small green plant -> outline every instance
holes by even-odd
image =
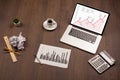
[[[19,19],[17,18],[16,17],[13,21],[13,24],[16,26],[20,26],[21,23]]]
[[[19,19],[16,18],[12,21],[17,24],[18,22],[19,24]]]

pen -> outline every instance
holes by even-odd
[[[37,56],[35,54],[34,56],[37,60],[40,64],[41,62]]]

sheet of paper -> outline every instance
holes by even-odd
[[[36,64],[37,63],[45,64],[53,66],[55,66],[63,68],[68,68],[69,61],[71,52],[71,50],[69,49],[62,48],[48,45],[42,44],[40,44],[37,54],[36,58],[37,56],[37,59],[35,59]]]

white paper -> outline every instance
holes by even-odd
[[[63,68],[68,68],[69,61],[71,52],[71,50],[69,49],[62,48],[48,45],[42,44],[40,44],[40,46],[38,50],[36,58],[37,56],[37,59],[35,59],[35,62],[38,63],[45,64],[53,66],[55,66]]]

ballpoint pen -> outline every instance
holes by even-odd
[[[11,52],[12,52],[16,54],[20,55],[20,53],[15,51],[16,50],[12,50],[8,48],[5,48],[4,51]]]

